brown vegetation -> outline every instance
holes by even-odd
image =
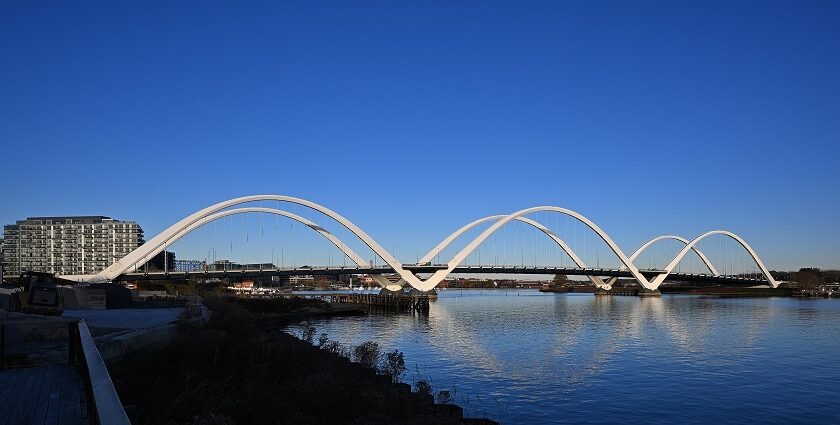
[[[123,403],[131,406],[132,421],[136,424],[444,424],[466,423],[458,415],[460,407],[434,405],[431,395],[412,393],[408,385],[396,383],[404,370],[403,353],[393,352],[380,357],[377,347],[371,345],[352,350],[356,357],[371,366],[378,366],[387,375],[378,375],[374,369],[350,361],[334,353],[337,344],[324,339],[321,349],[280,331],[268,329],[259,322],[260,315],[250,312],[239,302],[210,297],[206,302],[215,314],[207,325],[199,328],[185,328],[173,342],[158,350],[145,350],[128,357],[114,368],[112,375]],[[264,311],[272,311],[267,301],[248,306]],[[276,301],[273,308],[293,308]]]

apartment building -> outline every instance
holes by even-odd
[[[25,271],[36,271],[52,273],[60,275],[80,275],[97,273],[143,244],[143,229],[134,221],[122,221],[103,216],[69,216],[67,217],[30,217],[24,220],[18,220],[15,224],[4,226],[3,263],[6,276],[16,276]]]

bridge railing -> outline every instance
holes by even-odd
[[[86,390],[88,402],[89,417],[92,424],[112,425],[130,425],[130,422],[114,386],[108,371],[85,321],[79,320],[77,330],[77,334],[79,342],[77,354],[81,357],[80,365],[84,373]]]
[[[130,423],[92,336],[85,321],[79,319],[5,312],[0,310],[0,372],[17,373],[29,373],[35,388],[58,389],[60,398],[69,400],[71,417],[77,414],[79,419],[88,421],[92,424],[103,424],[126,425]],[[2,412],[11,415],[13,421],[19,416],[23,418],[34,413],[26,410],[35,408],[30,401],[26,406],[18,406],[14,413]],[[84,399],[80,398],[79,389],[74,387],[76,376],[84,387]],[[46,367],[57,368],[55,373],[38,372]],[[59,409],[59,405],[51,403],[44,409]],[[44,397],[43,390],[29,397]],[[51,412],[59,417],[62,413]],[[64,382],[57,387],[59,380]]]

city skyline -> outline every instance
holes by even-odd
[[[311,199],[344,214],[407,262],[460,225],[477,218],[539,205],[563,206],[591,217],[628,251],[660,233],[689,237],[722,227],[748,239],[771,269],[838,268],[836,209],[840,187],[836,170],[840,75],[840,38],[834,25],[840,12],[831,2],[742,4],[660,5],[655,9],[615,3],[607,10],[596,6],[535,3],[528,10],[501,3],[350,7],[340,3],[262,4],[248,8],[207,5],[200,9],[165,2],[139,8],[102,2],[83,5],[3,4],[0,46],[8,65],[0,69],[0,136],[4,152],[0,222],[7,225],[28,216],[101,215],[138,222],[149,238],[192,212],[226,198],[256,194],[284,194]]]

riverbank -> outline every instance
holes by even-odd
[[[793,297],[793,290],[789,288],[740,288],[718,287],[691,287],[669,286],[662,285],[659,290],[664,294],[684,294],[713,296],[730,297]]]
[[[269,328],[281,328],[286,325],[312,319],[363,315],[367,314],[367,309],[363,306],[346,303],[330,303],[317,299],[310,299],[299,297],[279,297],[267,298],[234,296],[236,297],[224,297],[225,301],[243,307],[265,326]]]
[[[493,424],[487,420],[463,419],[459,406],[435,404],[432,395],[412,393],[409,385],[392,382],[392,377],[378,374],[375,369],[353,362],[327,349],[321,349],[277,329],[300,318],[348,313],[345,307],[324,306],[319,300],[290,299],[254,300],[212,297],[204,301],[214,314],[205,326],[182,326],[173,341],[162,348],[145,350],[128,355],[112,369],[113,380],[134,424],[234,424],[319,423],[330,424],[353,423],[380,424]]]
[[[573,286],[561,286],[540,288],[538,292],[561,293],[594,293],[595,289],[594,285],[577,285]]]
[[[732,297],[791,297],[795,295],[791,288],[779,288],[719,287],[704,287],[663,285],[659,287],[659,291],[663,294],[681,294]],[[564,286],[562,287],[540,288],[539,292],[558,293],[595,293],[595,286]],[[624,287],[614,287],[615,294],[618,294],[629,289]]]
[[[432,305],[431,314],[421,319],[411,315],[371,315],[309,322],[318,333],[352,346],[370,340],[403,350],[409,372],[429,381],[437,389],[452,390],[457,403],[474,416],[487,416],[507,424],[536,424],[566,422],[571,424],[632,423],[708,423],[731,424],[759,422],[802,423],[802,405],[813,405],[810,423],[839,424],[840,413],[830,405],[814,405],[811,400],[834,398],[840,369],[832,367],[840,350],[840,328],[832,325],[840,320],[840,304],[824,299],[804,301],[793,297],[738,297],[666,295],[656,299],[594,296],[590,294],[550,294],[533,291],[446,291]],[[765,394],[786,393],[768,409]],[[695,397],[672,397],[680,391],[704,395],[700,404]],[[604,404],[604,394],[621,394]],[[649,403],[653,399],[670,400],[666,403]],[[807,347],[807,355],[795,355]],[[723,407],[709,410],[710,405]]]

